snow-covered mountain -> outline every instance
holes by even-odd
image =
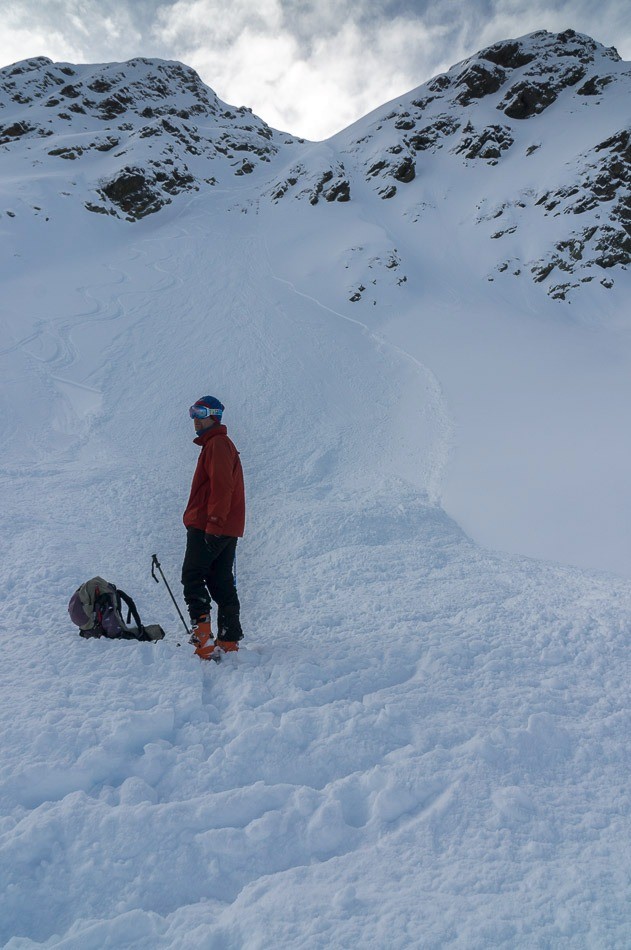
[[[0,942],[9,948],[351,948],[625,947],[630,945],[628,640],[631,627],[631,456],[627,436],[631,381],[629,298],[629,65],[590,39],[568,31],[498,43],[322,143],[303,142],[216,98],[186,66],[150,60],[86,67],[34,59],[2,70],[0,109],[0,279],[2,283],[0,361],[0,652]],[[155,551],[177,596],[183,545],[181,518],[197,454],[187,406],[208,391],[220,397],[247,476],[248,526],[237,557],[245,636],[241,651],[217,666],[195,660],[167,594],[149,575]],[[82,640],[69,623],[65,606],[78,584],[98,573],[134,595],[143,620],[162,623],[168,634],[159,644]]]
[[[0,70],[0,142],[6,152],[37,171],[33,177],[43,183],[50,179],[64,182],[64,195],[78,197],[89,211],[116,214],[130,221],[158,211],[176,195],[222,184],[228,176],[248,175],[284,147],[295,145],[295,140],[271,129],[247,108],[231,109],[206,87],[193,70],[179,63],[137,59],[124,64],[81,66],[55,63],[40,57]],[[76,162],[76,172],[63,167],[68,162]],[[33,206],[34,213],[45,213],[45,208]]]
[[[560,35],[538,32],[522,39],[495,44],[333,137],[336,159],[324,172],[314,174],[312,187],[304,189],[304,168],[298,164],[272,194],[275,199],[288,193],[307,195],[313,203],[321,190],[327,200],[350,200],[359,180],[364,179],[381,199],[388,201],[407,189],[405,213],[424,226],[435,227],[437,205],[456,205],[460,223],[479,225],[472,233],[474,243],[499,241],[499,249],[489,250],[489,258],[499,258],[489,273],[527,274],[561,300],[581,284],[598,278],[604,287],[611,287],[616,267],[626,268],[631,261],[631,211],[629,199],[631,153],[626,105],[631,93],[631,66],[614,51],[570,30]],[[542,223],[542,216],[562,220]],[[536,243],[539,257],[532,256]]]
[[[631,93],[631,64],[622,62],[616,51],[570,30],[560,34],[540,32],[491,46],[330,139],[325,153],[314,160],[311,145],[273,130],[246,108],[234,109],[221,102],[190,68],[174,63],[137,59],[125,64],[86,66],[55,64],[41,57],[0,70],[0,145],[23,166],[33,166],[38,183],[51,179],[64,182],[62,194],[78,197],[89,211],[118,215],[131,222],[161,209],[177,195],[212,188],[254,173],[259,195],[275,202],[291,196],[311,202],[350,202],[366,182],[380,200],[396,199],[420,226],[436,227],[437,209],[455,207],[460,224],[472,225],[472,242],[485,245],[485,277],[524,277],[542,284],[552,297],[564,299],[583,284],[596,280],[607,289],[631,261],[631,151],[627,104]],[[33,213],[46,214],[48,201],[36,192],[28,195]],[[278,155],[287,166],[281,177],[270,160]],[[58,168],[68,161],[76,162],[76,172]]]

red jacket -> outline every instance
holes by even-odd
[[[211,534],[243,537],[245,522],[245,498],[243,474],[238,451],[228,436],[225,425],[216,425],[201,433],[193,442],[202,446],[193,478],[189,500],[183,518],[186,527],[194,527]]]

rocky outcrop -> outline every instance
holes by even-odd
[[[479,58],[490,62],[507,70],[515,70],[527,65],[535,59],[536,55],[533,51],[526,51],[523,45],[517,41],[504,41],[482,50],[479,54]]]
[[[563,188],[545,192],[535,201],[544,214],[585,216],[590,219],[588,225],[573,227],[567,238],[556,243],[551,254],[533,265],[532,272],[537,281],[543,281],[555,272],[573,275],[575,279],[551,284],[550,291],[553,296],[565,297],[569,291],[588,279],[592,280],[598,275],[594,268],[606,270],[619,266],[626,268],[631,264],[631,129],[625,129],[603,141],[583,157],[584,171],[575,183]]]
[[[323,199],[328,203],[337,202],[347,202],[351,200],[351,185],[344,164],[337,162],[316,171],[317,165],[308,170],[306,166],[301,164],[293,167],[283,180],[277,181],[267,193],[275,203],[288,195],[292,196],[297,199],[306,199],[310,205],[315,206]]]
[[[509,128],[505,126],[493,125],[485,128],[478,132],[474,128],[470,121],[464,129],[460,140],[453,150],[457,154],[461,154],[468,159],[482,158],[491,164],[496,164],[502,153],[510,148],[514,141],[513,137]]]
[[[498,91],[506,81],[508,75],[501,67],[473,61],[460,75],[456,83],[456,88],[465,87],[455,96],[455,101],[463,106],[470,105],[472,101],[483,98]]]
[[[39,57],[0,70],[0,145],[10,149],[28,146],[31,160],[41,166],[45,157],[82,166],[84,177],[92,181],[93,195],[83,203],[88,210],[117,215],[131,221],[160,210],[181,192],[199,190],[221,179],[238,179],[264,169],[279,150],[297,144],[298,140],[273,130],[246,107],[234,109],[221,102],[192,69],[179,63],[139,58],[126,63],[95,66],[70,66]],[[46,138],[45,152],[38,149],[35,141]]]
[[[113,178],[103,183],[98,193],[105,204],[89,203],[88,210],[96,212],[116,214],[120,212],[126,220],[132,222],[158,211],[171,201],[172,197],[183,191],[197,190],[198,186],[193,176],[185,170],[174,168],[167,172],[159,166],[148,170],[140,168],[126,167]]]

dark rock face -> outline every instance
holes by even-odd
[[[391,185],[381,189],[379,192],[380,197],[384,200],[392,198],[396,195],[397,191],[396,186]]]
[[[591,37],[578,33],[571,28],[556,36],[557,51],[559,55],[575,57],[585,64],[590,63],[598,49],[598,44]],[[611,48],[604,50],[604,54],[614,62],[620,62],[621,58],[615,48]],[[533,38],[541,34],[534,33]]]
[[[52,61],[47,57],[41,56],[32,58],[7,67],[6,68],[7,75],[12,78],[26,75],[38,71],[43,67],[52,66]]]
[[[459,143],[453,151],[458,154],[463,154],[465,158],[471,159],[480,158],[486,160],[495,165],[502,152],[510,148],[514,141],[513,137],[509,128],[505,126],[494,125],[487,127],[480,132],[475,132],[470,123],[463,131],[463,135]]]
[[[593,279],[593,265],[606,270],[618,266],[626,268],[631,264],[631,130],[624,129],[597,145],[586,157],[586,171],[575,185],[543,193],[535,203],[547,213],[580,215],[603,208],[606,223],[598,222],[573,231],[569,239],[557,242],[548,259],[536,262],[532,270],[534,279],[540,283],[557,270],[573,278],[551,286],[549,292],[556,299],[565,299],[570,290],[577,287],[580,282]]]
[[[631,236],[615,228],[606,225],[601,228],[600,235],[594,246],[597,255],[593,258],[594,263],[603,268],[610,268],[618,265],[627,267],[631,262]]]
[[[564,213],[581,214],[594,209],[603,203],[607,203],[607,215],[609,219],[620,224],[627,234],[631,234],[631,130],[625,129],[599,144],[586,157],[586,173],[576,185],[550,192],[545,192],[536,203],[544,206],[547,212],[557,208]]]
[[[475,62],[466,69],[457,82],[457,87],[466,87],[455,97],[458,103],[465,106],[470,104],[473,100],[480,99],[486,96],[497,92],[506,80],[506,72],[497,66],[490,67]]]
[[[128,220],[135,220],[156,211],[166,203],[150,186],[143,170],[136,168],[125,168],[116,178],[104,185],[101,190],[103,194],[127,216]]]
[[[235,171],[235,175],[239,176],[251,174],[254,170],[255,166],[249,160],[245,159],[242,162],[240,167]]]
[[[508,117],[518,119],[527,119],[541,112],[555,101],[556,97],[550,85],[542,83],[523,81],[512,88],[507,95],[507,103],[503,111]]]
[[[156,114],[174,113],[173,99],[182,94],[189,100],[193,99],[192,105],[198,114],[215,115],[218,110],[218,101],[193,70],[180,64],[139,58],[124,64],[112,64],[101,67],[101,75],[89,75],[97,67],[82,67],[90,78],[84,84],[78,71],[53,63],[48,58],[40,57],[0,70],[0,90],[9,90],[16,77],[22,77],[22,92],[24,103],[32,105],[50,99],[50,91],[55,90],[56,98],[82,100],[81,106],[89,113],[95,113],[103,120],[116,118],[126,112],[141,113],[140,102],[144,107],[148,100],[155,103]],[[66,81],[70,75],[75,81],[70,84]]]
[[[436,118],[432,124],[421,129],[407,140],[407,144],[416,152],[423,151],[438,145],[441,140],[455,133],[460,126],[459,121],[452,116],[446,115],[441,115]]]
[[[431,92],[438,93],[446,91],[451,85],[451,78],[445,74],[435,77],[432,81],[427,84],[427,87]]]
[[[377,176],[383,169],[388,167],[388,162],[384,160],[380,160],[374,164],[370,167],[367,173],[367,177]]]
[[[194,177],[185,168],[181,170],[175,167],[165,170],[161,163],[153,163],[155,181],[159,183],[160,187],[170,195],[174,196],[184,191],[198,190],[198,185]]]
[[[605,76],[601,77],[593,76],[584,83],[577,91],[577,95],[588,96],[596,96],[601,94],[605,87],[613,81],[611,77]]]
[[[345,168],[341,165],[336,179],[333,171],[329,170],[320,177],[310,195],[309,200],[310,204],[316,205],[322,196],[328,202],[335,202],[333,201],[345,202],[350,201],[351,197],[350,190],[350,185],[347,179],[342,177]]]
[[[133,222],[159,210],[171,201],[170,197],[192,188],[198,190],[193,176],[176,168],[166,171],[159,166],[151,172],[141,168],[126,167],[115,177],[102,185],[99,192],[102,198],[107,199],[118,211],[122,212],[127,221]],[[116,210],[90,205],[87,210],[116,214]]]
[[[318,171],[315,176],[307,171],[304,165],[298,165],[292,168],[289,174],[283,181],[275,183],[269,193],[270,197],[275,203],[291,193],[298,199],[306,198],[312,206],[317,206],[322,198],[328,203],[339,202],[344,203],[351,200],[351,185],[343,164],[339,162],[323,171]]]
[[[479,54],[480,58],[484,59],[506,69],[514,69],[519,68],[533,61],[535,57],[534,53],[526,52],[518,42],[513,42],[509,41],[504,43],[499,43],[483,50]]]
[[[417,170],[416,154],[428,151],[435,151],[441,148],[444,143],[460,126],[459,121],[453,116],[446,114],[439,114],[431,124],[425,124],[418,128],[418,117],[413,121],[411,116],[407,117],[404,126],[396,121],[393,128],[402,133],[397,143],[389,147],[383,155],[367,164],[365,174],[366,180],[382,182],[386,180],[385,187],[380,187],[377,192],[382,199],[392,199],[397,193],[397,187],[387,180],[393,178],[402,184],[409,184],[416,178]],[[408,126],[413,126],[411,135]],[[422,104],[416,103],[419,108]]]
[[[95,93],[102,94],[108,92],[112,87],[112,82],[106,79],[101,77],[97,77],[92,83],[88,84],[88,89]]]
[[[520,79],[509,88],[498,107],[510,118],[526,119],[539,114],[555,102],[560,94],[581,82],[587,75],[587,67],[593,65],[597,43],[570,30],[555,37],[541,34],[547,38],[540,58],[528,61],[530,68],[524,71]],[[520,57],[520,52],[514,50],[515,44],[509,48],[504,44],[499,44],[507,53],[507,60],[514,56]],[[583,94],[589,94],[590,87],[587,83]],[[612,57],[617,56],[616,51],[608,51]],[[487,55],[489,51],[484,51],[482,55]]]
[[[286,195],[291,188],[295,187],[298,181],[297,177],[290,176],[283,182],[275,185],[271,197],[274,202],[276,202]]]
[[[344,180],[335,184],[324,193],[325,199],[330,202],[334,201],[345,202],[350,201],[351,197],[349,181]]]
[[[11,141],[11,140],[19,138],[31,132],[35,131],[35,127],[24,121],[20,121],[4,127],[0,127],[0,144],[5,144]]]
[[[622,184],[629,185],[631,174],[631,129],[624,129],[596,146],[594,150],[596,154],[606,152],[602,165],[605,176],[613,183],[614,191]],[[605,200],[614,196],[611,190],[602,192]]]
[[[83,153],[84,150],[78,146],[73,147],[62,147],[50,150],[48,154],[55,157],[60,157],[65,159],[74,160]]]
[[[130,98],[122,93],[118,93],[99,102],[98,109],[100,118],[105,121],[110,121],[125,114],[132,101]]]
[[[578,287],[581,283],[593,281],[593,265],[581,276],[583,260],[604,270],[619,266],[626,268],[631,262],[631,237],[626,233],[608,225],[598,228],[590,227],[574,233],[571,238],[557,243],[554,251],[546,261],[537,262],[531,269],[535,282],[542,282],[556,271],[567,275],[567,279],[551,284],[548,292],[555,299],[566,299],[569,291]],[[614,282],[603,277],[600,282],[604,286],[610,288]]]
[[[416,174],[414,161],[409,157],[407,157],[395,167],[392,173],[394,178],[400,182],[407,184],[414,180]]]

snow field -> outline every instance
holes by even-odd
[[[259,636],[219,667],[191,666],[190,648],[165,641],[155,646],[96,642],[44,640],[35,659],[28,638],[13,636],[9,683],[20,681],[22,710],[37,709],[37,717],[10,721],[12,781],[2,782],[5,935],[19,932],[34,888],[43,898],[29,913],[28,936],[55,945],[195,946],[266,946],[271,938],[287,947],[298,938],[313,946],[384,945],[389,932],[393,945],[476,946],[535,940],[571,946],[624,945],[624,858],[619,852],[630,805],[619,748],[628,732],[628,714],[618,701],[627,683],[626,636],[609,604],[610,587],[570,572],[483,554],[473,547],[438,511],[410,503],[406,518],[419,533],[412,545],[376,539],[373,545],[350,544],[327,565],[315,556],[304,565],[326,590],[306,590],[306,602],[321,623],[305,627],[305,602],[287,600],[282,631]],[[388,586],[375,580],[386,556],[400,559],[399,602],[388,603]],[[258,606],[262,629],[273,631],[276,611]],[[621,584],[618,592],[628,624],[629,596]],[[600,915],[584,911],[597,893]],[[8,946],[32,946],[31,941],[8,940]],[[351,581],[363,610],[349,595]],[[194,927],[202,914],[204,935]]]
[[[330,947],[624,947],[628,942],[628,635],[631,601],[628,582],[479,549],[436,503],[453,436],[440,390],[425,365],[377,337],[364,314],[338,312],[312,284],[286,285],[281,235],[267,233],[264,218],[225,211],[223,226],[194,201],[187,212],[163,225],[139,224],[128,247],[86,254],[49,284],[44,321],[40,296],[20,288],[21,309],[3,365],[16,370],[2,398],[25,413],[5,444],[1,524],[7,542],[0,583],[3,610],[0,803],[0,938],[7,947]],[[239,549],[238,573],[247,639],[238,655],[202,667],[194,658],[165,591],[148,577],[155,550],[176,593],[184,539],[180,521],[196,456],[186,408],[205,391],[215,391],[227,405],[226,423],[242,453],[249,495],[249,530]],[[166,640],[154,645],[81,640],[68,623],[64,607],[76,585],[98,571],[134,595],[143,618],[169,628]],[[83,386],[99,396],[89,404],[69,395]],[[33,426],[32,404],[43,413]]]

